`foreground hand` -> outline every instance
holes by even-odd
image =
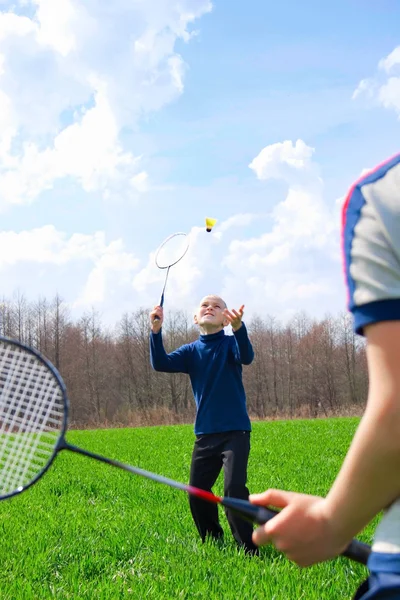
[[[150,314],[150,323],[151,329],[153,333],[158,333],[161,329],[163,321],[164,316],[163,313],[163,308],[160,306],[155,306],[153,310]]]
[[[255,544],[260,545],[271,543],[279,550],[285,553],[288,558],[303,567],[332,558],[344,551],[350,541],[338,540],[335,534],[335,524],[328,514],[326,500],[320,497],[272,489],[260,494],[252,494],[249,499],[254,504],[279,508],[283,509],[278,515],[257,529],[253,533],[253,540]]]
[[[228,320],[232,327],[233,331],[236,331],[241,327],[243,314],[244,310],[244,305],[243,305],[239,308],[239,312],[234,309],[233,308],[231,312],[228,308],[224,309],[223,314]]]

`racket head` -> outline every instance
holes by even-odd
[[[0,500],[14,496],[26,490],[40,479],[51,465],[64,438],[68,420],[69,405],[65,385],[57,369],[38,351],[16,340],[0,337]]]
[[[183,232],[176,232],[165,239],[156,251],[155,258],[155,263],[159,269],[167,269],[178,263],[183,258],[187,252],[189,247],[189,235]]]

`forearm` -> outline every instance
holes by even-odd
[[[184,355],[181,348],[169,354],[165,351],[162,340],[161,330],[158,334],[150,333],[150,359],[153,369],[157,371],[173,373],[183,372],[187,372],[187,370]]]
[[[361,530],[374,516],[400,496],[400,412],[398,398],[378,399],[371,398],[338,476],[326,499],[326,510],[333,519],[332,524],[340,540],[349,540]]]
[[[157,333],[152,332],[150,336],[150,358],[151,364],[154,370],[159,371],[165,371],[168,367],[168,357],[163,345],[162,340],[162,336],[161,331]]]
[[[248,365],[252,362],[254,357],[254,353],[253,348],[249,339],[245,325],[242,323],[240,328],[233,332],[237,343],[239,359],[240,363],[244,365]]]

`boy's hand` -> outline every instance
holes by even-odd
[[[158,333],[161,329],[163,321],[163,308],[160,306],[155,306],[153,310],[150,314],[150,321],[151,331],[154,333]]]
[[[303,567],[335,557],[343,551],[351,540],[338,539],[337,528],[324,498],[280,490],[271,489],[261,494],[253,494],[248,498],[253,504],[282,508],[278,515],[254,531],[253,540],[256,545],[263,545],[269,543],[273,543],[277,549],[285,553],[288,558]]]
[[[233,331],[237,331],[241,326],[242,324],[242,320],[244,309],[244,305],[243,305],[239,308],[239,312],[234,309],[233,308],[231,312],[228,308],[224,309],[223,314],[229,321],[232,327]]]

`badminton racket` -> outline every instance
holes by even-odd
[[[166,238],[159,247],[155,256],[155,262],[157,267],[162,270],[166,270],[164,284],[159,305],[163,308],[164,302],[164,296],[170,268],[178,263],[185,255],[189,247],[189,237],[186,233],[178,232]],[[155,316],[153,320],[159,320],[159,316]]]

